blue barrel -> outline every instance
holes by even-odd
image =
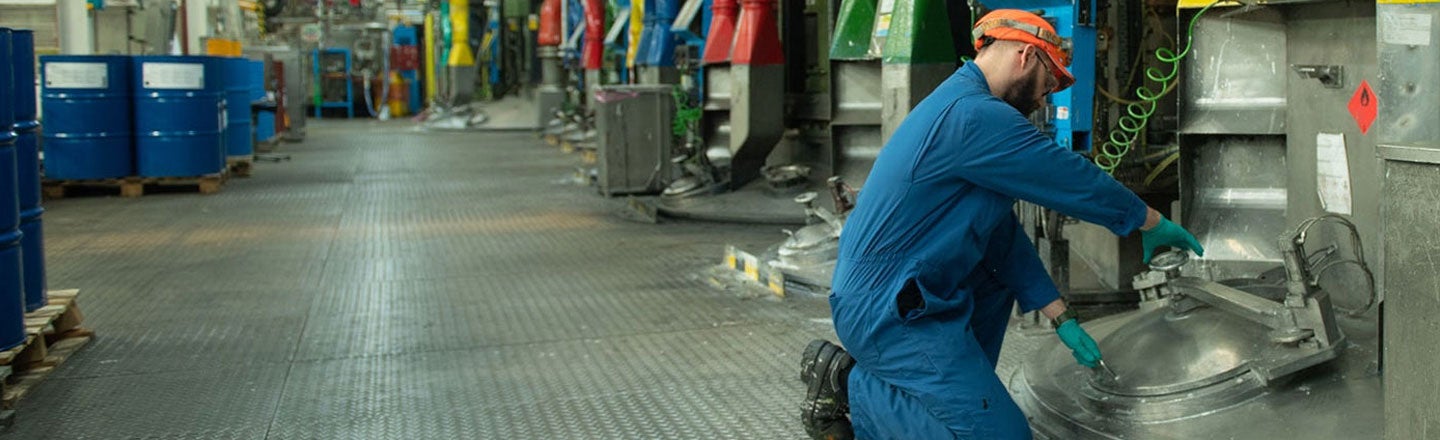
[[[255,128],[255,142],[267,142],[275,136],[275,115],[273,111],[267,110],[262,110],[256,113]],[[254,101],[260,101],[266,99],[265,80],[265,63],[261,61],[252,61],[251,67],[252,91],[250,98]]]
[[[29,30],[14,30],[12,36],[13,75],[15,108],[14,125],[17,136],[16,151],[20,217],[22,235],[22,262],[25,310],[34,311],[46,305],[46,281],[44,261],[42,215],[40,191],[40,172],[38,134],[39,126],[37,108],[34,42],[33,32]]]
[[[223,58],[204,56],[136,56],[132,62],[132,78],[135,96],[133,103],[136,165],[137,175],[147,177],[192,177],[219,173],[225,164],[225,113]]]
[[[102,179],[135,176],[132,128],[131,64],[128,56],[113,56],[63,55],[41,57],[43,116],[46,125],[43,137],[45,148],[45,174],[47,178],[62,180]]]
[[[7,28],[0,28],[0,350],[9,349],[25,342],[22,259],[18,185],[16,161],[16,135],[13,130],[14,112],[14,86],[12,74],[13,55],[11,47],[12,31]]]
[[[227,121],[226,134],[227,157],[250,158],[253,154],[252,125],[250,108],[252,83],[250,61],[244,58],[226,58],[224,61],[226,82],[225,87]]]

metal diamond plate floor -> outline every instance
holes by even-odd
[[[216,195],[170,194],[134,198],[77,198],[48,202],[46,213],[50,286],[81,289],[87,324],[99,336],[19,403],[16,423],[0,439],[693,439],[802,439],[797,414],[802,385],[795,380],[799,349],[812,337],[834,338],[823,299],[757,299],[711,288],[702,274],[720,258],[725,243],[760,249],[784,237],[776,227],[673,222],[651,225],[624,220],[621,201],[599,197],[591,189],[564,183],[578,162],[526,133],[424,133],[405,123],[315,121],[305,143],[284,145],[291,162],[257,164],[254,178],[234,180]]]

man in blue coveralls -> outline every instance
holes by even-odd
[[[1019,198],[1107,228],[1119,236],[1142,231],[1146,263],[1156,247],[1169,246],[1204,253],[1192,235],[1143,203],[1141,199],[1086,160],[1041,134],[1026,118],[1050,94],[1073,84],[1062,39],[1045,19],[1023,10],[996,10],[980,19],[973,32],[978,56],[942,83],[909,114],[879,155],[843,231],[830,300],[836,331],[847,351],[825,341],[811,342],[802,359],[802,378],[808,385],[802,420],[813,438],[920,439],[1031,439],[1028,422],[994,372],[1008,320],[1017,300],[1022,311],[1039,310],[1054,323],[1059,337],[1081,365],[1093,368],[1102,357],[1096,344],[1066,306],[1012,211]]]

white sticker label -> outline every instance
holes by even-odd
[[[1070,109],[1066,106],[1057,106],[1056,111],[1056,120],[1070,120]]]
[[[1344,134],[1319,133],[1316,138],[1317,148],[1317,188],[1322,207],[1325,211],[1345,215],[1352,215],[1352,203],[1347,151]]]
[[[169,63],[145,62],[142,68],[142,80],[144,88],[159,89],[200,90],[204,88],[204,65],[193,63]]]
[[[1427,46],[1431,44],[1432,16],[1427,14],[1389,13],[1380,15],[1381,22],[1380,27],[1380,38],[1382,42],[1388,44],[1418,46]]]
[[[51,62],[46,64],[43,75],[45,87],[50,88],[83,89],[103,89],[108,87],[108,72],[107,65],[103,63],[65,62]]]

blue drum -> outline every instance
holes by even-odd
[[[250,61],[244,58],[225,58],[224,63],[225,77],[225,91],[227,119],[226,138],[227,156],[235,158],[250,158],[253,154],[252,126],[250,106],[253,84]]]
[[[13,55],[11,46],[12,32],[9,28],[0,28],[0,350],[9,349],[25,342],[22,259],[18,185],[16,159],[16,135],[13,131],[14,112],[14,86],[12,74]]]
[[[39,124],[37,110],[34,40],[33,32],[29,30],[13,30],[12,43],[14,94],[14,129],[17,134],[16,152],[17,156],[17,171],[22,242],[22,262],[25,310],[34,311],[46,305],[46,280],[44,264],[42,214],[40,191],[40,169],[38,136]]]
[[[223,58],[204,56],[136,56],[131,63],[135,97],[133,104],[136,165],[137,175],[145,177],[193,177],[219,173],[225,164],[225,111]]]
[[[135,175],[132,127],[131,65],[129,56],[41,56],[42,115],[46,125],[43,137],[45,148],[45,174],[48,179],[73,180],[118,178]]]
[[[267,142],[275,137],[275,113],[270,110],[261,110],[255,114],[255,142]],[[265,80],[265,63],[261,61],[252,61],[251,68],[252,91],[250,97],[252,101],[260,101],[266,99]]]

